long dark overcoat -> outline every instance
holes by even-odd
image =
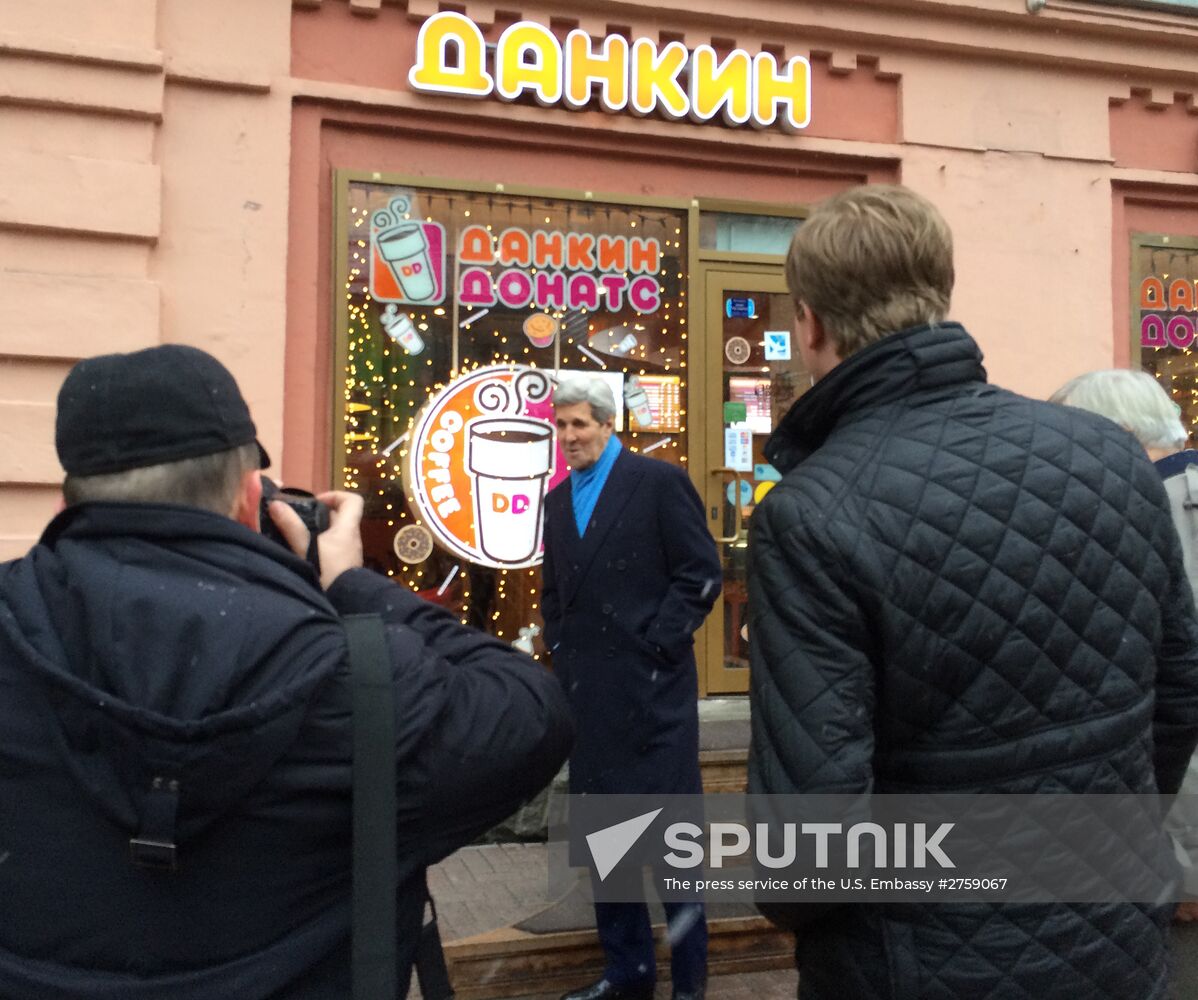
[[[720,591],[721,569],[715,544],[706,526],[702,502],[682,468],[622,450],[617,457],[582,539],[577,532],[569,479],[549,493],[546,504],[543,615],[554,668],[566,688],[576,716],[578,736],[570,763],[571,793],[699,793],[697,683],[693,638]]]

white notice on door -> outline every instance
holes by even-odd
[[[739,427],[725,428],[725,466],[737,471],[752,472],[753,468],[752,439],[752,432],[749,428]]]

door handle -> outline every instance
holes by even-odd
[[[743,526],[743,511],[741,501],[741,486],[743,481],[740,471],[729,467],[720,467],[711,469],[711,475],[716,476],[732,475],[735,484],[734,491],[734,528],[732,536],[716,536],[714,540],[720,543],[735,543],[739,541]]]

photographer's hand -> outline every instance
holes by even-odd
[[[363,566],[363,553],[360,528],[364,507],[363,499],[356,494],[340,491],[330,491],[317,497],[330,508],[330,527],[317,537],[320,565],[321,586],[326,590],[343,571]],[[296,512],[283,502],[273,500],[269,505],[270,517],[295,553],[303,558],[307,552],[310,538],[309,531]]]

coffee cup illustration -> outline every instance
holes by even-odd
[[[624,400],[634,419],[641,428],[648,428],[654,423],[648,395],[636,375],[629,375],[624,386]]]
[[[408,223],[381,232],[377,240],[380,253],[389,266],[406,298],[414,303],[431,300],[436,292],[431,263],[428,253],[428,244],[422,226],[416,223]]]
[[[428,237],[429,225],[410,218],[410,201],[400,196],[391,200],[387,209],[375,212],[372,221],[374,243],[378,253],[393,277],[405,301],[413,303],[431,303],[439,299],[438,292],[441,276],[439,272],[442,260],[434,264]],[[440,229],[434,225],[430,228]]]
[[[398,343],[411,355],[417,355],[423,352],[425,345],[408,315],[399,311],[394,303],[387,306],[380,320],[384,329],[391,338]]]
[[[478,545],[487,557],[502,565],[526,563],[538,551],[541,539],[542,509],[548,479],[553,469],[554,430],[547,422],[520,416],[475,418],[468,426],[468,469],[472,477]]]

